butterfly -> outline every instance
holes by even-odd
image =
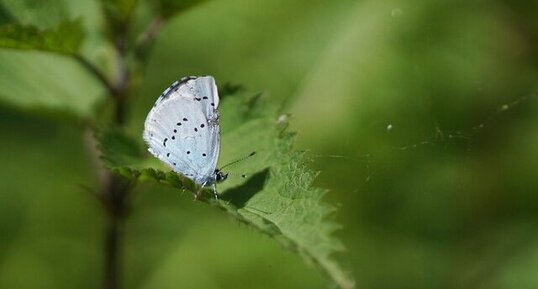
[[[216,168],[220,149],[220,131],[218,107],[219,103],[219,98],[215,79],[211,76],[198,77],[194,76],[189,76],[176,81],[161,94],[148,114],[145,121],[143,137],[148,147],[149,152],[169,166],[176,172],[184,175],[203,187],[212,185],[215,196],[217,199],[216,183],[225,180],[228,175]]]

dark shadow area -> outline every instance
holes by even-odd
[[[227,82],[220,86],[219,87],[219,97],[221,101],[225,98],[236,94],[244,90],[245,89],[243,85],[239,84],[229,83],[231,82]]]
[[[266,181],[269,174],[269,170],[268,168],[253,175],[243,184],[237,187],[230,189],[226,191],[220,196],[222,199],[231,203],[238,208],[244,207],[245,203],[257,193],[261,191],[264,187]]]

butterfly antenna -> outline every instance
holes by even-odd
[[[245,160],[255,155],[257,153],[254,151],[252,152],[248,155],[236,160],[229,163],[220,168],[220,170],[224,169],[226,167],[233,165],[237,163]]]
[[[226,174],[231,176],[234,177],[238,177],[245,178],[249,175],[245,174],[240,174],[232,172],[227,172]]]

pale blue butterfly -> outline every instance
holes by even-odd
[[[162,93],[149,113],[146,119],[143,137],[148,146],[149,152],[171,167],[175,172],[180,173],[202,186],[212,185],[217,198],[216,183],[225,180],[228,175],[223,173],[216,167],[219,155],[220,145],[220,136],[219,115],[218,111],[219,99],[218,93],[214,78],[210,76],[198,77],[190,76],[175,82]]]

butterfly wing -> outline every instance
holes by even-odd
[[[198,102],[205,114],[209,119],[217,117],[218,118],[217,108],[219,104],[219,99],[217,89],[214,78],[210,76],[202,77],[194,77],[186,77],[179,81],[176,86],[179,93],[186,95],[192,95],[193,99]]]
[[[215,181],[215,170],[219,154],[220,144],[220,129],[218,121],[218,92],[213,77],[207,76],[205,77],[188,77],[176,82],[164,91],[157,101],[147,117],[143,136],[152,154],[167,164],[176,172],[183,174],[199,184],[209,184]]]

